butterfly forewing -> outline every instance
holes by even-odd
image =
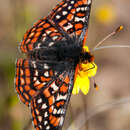
[[[32,28],[27,31],[24,36],[23,40],[20,44],[20,48],[22,52],[26,53],[30,51],[34,51],[32,50],[36,48],[42,48],[40,47],[44,46],[47,36],[48,37],[51,39],[50,42],[47,43],[47,46],[51,46],[55,43],[53,42],[59,40],[63,39],[64,35],[64,31],[71,36],[72,35],[80,36],[83,32],[83,38],[85,37],[87,29],[88,29],[88,22],[90,13],[91,5],[91,0],[64,0],[52,10],[51,14],[35,23]],[[62,31],[62,32],[60,31],[61,29]],[[83,31],[84,29],[84,33]]]
[[[35,50],[33,49],[38,49],[43,47],[44,46],[52,46],[54,43],[54,41],[59,40],[61,40],[63,37],[59,31],[57,30],[55,26],[50,23],[47,19],[48,18],[44,18],[40,20],[35,24],[34,25],[34,26],[25,33],[23,40],[20,44],[20,48],[22,52],[26,53]],[[49,38],[49,42],[45,42],[48,40]]]
[[[65,0],[59,4],[55,9],[54,8],[52,12],[49,16],[49,20],[50,18],[53,22],[55,24],[59,26],[65,31],[69,34],[76,34],[76,36],[80,36],[83,31],[84,27],[86,30],[88,27],[88,21],[90,13],[91,3],[91,1],[89,0]]]

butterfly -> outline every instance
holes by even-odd
[[[24,34],[24,38],[20,44],[20,48],[21,52],[26,54],[27,58],[21,58],[17,59],[16,64],[16,68],[15,87],[21,101],[25,104],[30,107],[31,111],[33,124],[36,130],[61,130],[63,125],[68,104],[70,99],[71,93],[77,94],[81,88],[84,94],[87,94],[89,87],[84,86],[85,82],[89,85],[89,81],[88,77],[95,76],[97,67],[94,61],[94,56],[90,52],[85,44],[87,36],[89,19],[91,6],[91,0],[63,0],[56,6],[48,16],[41,19],[36,23]]]

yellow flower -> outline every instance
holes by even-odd
[[[84,94],[86,95],[88,93],[89,89],[89,80],[87,76],[83,78],[78,75],[77,74],[76,80],[75,80],[73,89],[72,94],[74,95],[79,93],[80,90],[80,88],[83,93]]]
[[[99,22],[106,24],[112,23],[115,19],[116,16],[115,11],[112,5],[111,5],[105,4],[107,5],[104,5],[96,10],[96,16]]]
[[[78,71],[75,73],[77,73],[75,78],[74,85],[73,89],[72,94],[74,94],[74,95],[79,93],[79,91],[80,89],[83,93],[84,94],[86,95],[89,91],[90,85],[89,78],[93,76],[95,76],[97,69],[97,65],[93,62],[89,63],[84,64],[84,63],[79,64],[79,65],[76,71]],[[83,69],[80,69],[81,68]]]

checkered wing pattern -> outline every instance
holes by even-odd
[[[53,9],[52,13],[49,16],[49,20],[50,18],[52,22],[61,28],[66,32],[68,33],[66,34],[80,36],[83,31],[83,37],[85,36],[88,26],[88,22],[90,13],[91,5],[91,0],[65,0],[63,1]]]
[[[28,59],[22,59],[22,58],[17,60],[16,67],[16,89],[20,98],[22,102],[31,107],[32,116],[34,125],[36,129],[37,130],[58,130],[62,127],[66,110],[70,97],[72,90],[73,82],[74,72],[68,72],[70,73],[63,71],[63,73],[60,69],[60,72],[53,70],[49,64],[36,62]]]
[[[26,53],[35,50],[33,49],[41,48],[44,46],[52,46],[54,43],[54,41],[60,40],[67,37],[66,36],[65,33],[70,36],[82,36],[79,38],[84,39],[86,39],[87,35],[88,23],[90,13],[91,5],[91,0],[63,0],[61,3],[56,6],[48,16],[40,20],[36,23],[34,24],[32,28],[27,31],[24,36],[23,40],[20,44],[20,48],[22,52]],[[46,40],[48,37],[50,41],[46,42]]]
[[[44,18],[38,21],[38,22],[34,24],[34,26],[25,33],[23,40],[20,44],[20,48],[22,52],[27,53],[43,47],[46,46],[52,46],[56,40],[61,40],[63,37],[59,30],[54,26],[56,25],[52,25],[52,23],[46,18]]]
[[[27,105],[29,105],[32,98],[36,96],[39,92],[48,82],[52,80],[52,76],[54,75],[54,71],[50,68],[48,64],[44,63],[41,63],[27,59],[23,59],[21,58],[16,61],[16,80],[15,82],[16,86],[16,90],[22,102],[26,104]]]
[[[45,89],[39,93],[39,95],[32,100],[31,103],[32,114],[34,125],[36,129],[37,130],[61,130],[64,121],[64,117],[66,112],[67,107],[70,97],[72,89],[73,81],[74,80],[69,78],[72,77],[73,77],[73,73],[68,73],[70,74],[66,74],[63,79],[59,77],[54,81]],[[70,81],[71,79],[71,83]]]

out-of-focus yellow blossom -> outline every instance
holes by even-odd
[[[104,24],[108,24],[109,22],[109,24],[113,22],[114,22],[116,16],[114,8],[113,9],[112,5],[107,5],[109,4],[105,5],[104,5],[96,10],[96,16],[98,21]]]
[[[84,94],[86,95],[89,91],[90,85],[90,83],[89,78],[93,76],[95,76],[97,69],[97,65],[93,62],[89,62],[91,63],[80,63],[77,68],[76,73],[75,82],[74,80],[74,85],[73,89],[72,94],[74,94],[74,95],[79,93],[80,89],[83,93]],[[85,46],[84,48],[85,49],[83,50],[88,52],[89,51],[88,47]]]

